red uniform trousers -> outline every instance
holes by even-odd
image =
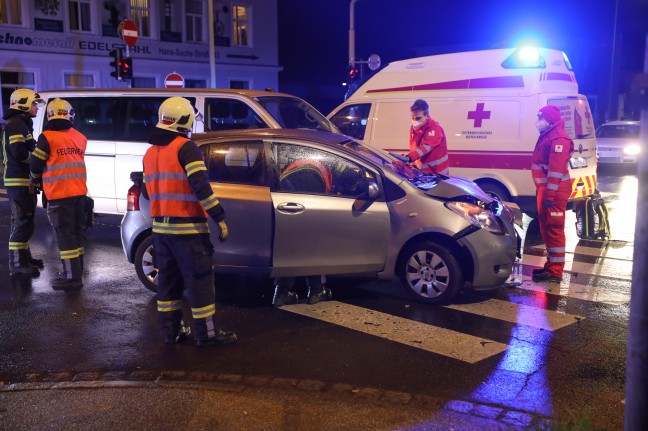
[[[565,226],[565,216],[568,197],[571,191],[569,181],[563,181],[555,195],[552,206],[549,209],[543,206],[544,197],[547,187],[537,187],[537,205],[539,216],[539,226],[542,239],[545,244],[547,252],[547,260],[544,266],[545,272],[550,275],[561,278],[565,264],[565,249],[566,241],[564,228]]]

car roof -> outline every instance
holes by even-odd
[[[195,97],[197,94],[209,96],[229,94],[230,95],[240,95],[250,97],[276,96],[297,98],[298,97],[290,94],[277,92],[269,90],[253,90],[231,89],[207,88],[108,88],[93,88],[91,89],[69,89],[49,90],[38,92],[42,95],[57,94],[65,94],[70,96],[90,94],[95,95],[127,94],[132,95],[157,95],[170,96],[177,95],[183,97]]]
[[[216,140],[239,139],[255,139],[259,140],[278,139],[293,139],[311,141],[325,146],[336,147],[340,144],[352,140],[352,138],[341,134],[325,131],[301,129],[274,129],[268,128],[264,129],[230,130],[199,133],[192,134],[191,139],[195,141],[199,146]]]
[[[601,125],[601,127],[606,126],[612,126],[629,125],[633,125],[640,126],[640,121],[630,121],[621,120],[617,121],[610,121],[605,123]]]

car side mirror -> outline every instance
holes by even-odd
[[[370,199],[375,199],[379,197],[381,193],[378,184],[374,182],[369,182],[367,183],[366,196]]]

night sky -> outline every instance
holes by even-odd
[[[484,49],[512,47],[525,39],[537,40],[542,46],[564,50],[573,64],[582,93],[596,95],[608,88],[616,0],[548,0],[544,1],[478,0],[433,1],[429,0],[358,0],[355,6],[356,60],[375,53],[381,57],[383,65],[395,60],[428,55]],[[326,114],[343,100],[345,76],[349,52],[349,0],[278,0],[279,14],[279,58],[284,71],[280,73],[280,90],[302,96]],[[648,0],[618,0],[617,36],[615,40],[625,73],[637,73],[643,69],[644,44],[648,27]],[[365,67],[365,77],[372,73]],[[626,85],[624,78],[619,85]]]

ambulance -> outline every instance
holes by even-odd
[[[575,150],[569,164],[572,186],[570,203],[595,193],[596,185],[597,154],[594,124],[587,98],[579,94],[577,81],[567,56],[559,50],[536,48],[509,48],[429,56],[393,62],[373,76],[328,116],[341,132],[374,147],[400,154],[409,152],[410,105],[417,99],[423,99],[430,105],[430,114],[444,129],[448,145],[450,174],[469,178],[490,194],[502,200],[515,202],[525,212],[531,215],[537,214],[534,185],[530,169],[532,155],[538,135],[535,125],[539,108],[551,104],[559,106],[566,130],[573,139]]]

